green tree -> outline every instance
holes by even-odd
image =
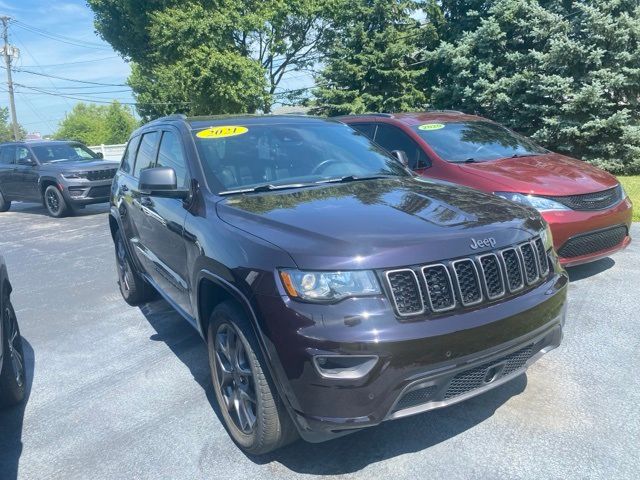
[[[4,107],[5,108],[0,107],[0,142],[14,141],[13,125],[10,121],[10,116],[8,108]],[[22,126],[18,124],[18,135],[19,139],[24,139],[26,135],[26,131]]]
[[[137,124],[135,118],[126,108],[117,102],[107,105],[86,104],[81,102],[76,104],[60,123],[58,131],[54,134],[54,138],[78,141],[90,145],[118,143],[124,143]]]
[[[640,8],[637,0],[536,1],[532,0],[498,0],[493,2],[469,2],[471,11],[463,12],[464,2],[442,2],[444,19],[468,17],[467,31],[460,31],[460,25],[445,21],[439,26],[441,38],[447,39],[424,57],[429,71],[424,85],[433,105],[439,108],[455,108],[488,116],[534,138],[547,147],[590,161],[615,173],[640,172]],[[458,8],[454,14],[446,10],[452,3]]]
[[[137,127],[138,123],[129,109],[115,101],[107,107],[104,120],[106,135],[105,140],[99,143],[110,144],[119,144],[126,143],[133,130]]]
[[[136,94],[139,112],[145,119],[177,111],[191,114],[252,112],[258,109],[269,111],[273,102],[279,95],[278,86],[287,73],[308,68],[317,58],[317,49],[323,39],[325,4],[331,0],[208,0],[142,2],[138,0],[87,0],[95,15],[95,23],[99,34],[124,56],[135,63],[129,82]]]
[[[381,111],[390,112],[423,108],[427,99],[418,82],[425,72],[424,65],[416,62],[417,44],[430,45],[436,40],[435,23],[422,23],[415,19],[415,14],[422,2],[407,0],[356,0],[348,2],[339,2],[333,13],[333,27],[324,47],[324,68],[317,79],[318,87],[315,91],[314,113],[330,115]]]

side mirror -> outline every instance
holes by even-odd
[[[138,185],[138,189],[141,194],[145,195],[169,198],[175,198],[184,199],[189,196],[189,190],[177,188],[177,181],[176,174],[173,168],[167,167],[157,167],[141,170]]]
[[[19,159],[18,160],[18,165],[29,166],[35,166],[36,164],[35,160],[33,158],[29,157],[24,157]]]
[[[407,167],[409,163],[407,155],[405,151],[401,150],[395,150],[391,151],[392,155],[406,167]]]
[[[102,159],[104,159],[104,154],[102,152],[98,152],[96,153],[97,157],[97,158]]]

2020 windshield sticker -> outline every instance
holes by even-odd
[[[241,135],[248,132],[248,128],[241,126],[216,126],[197,132],[196,135],[198,138],[209,139],[213,139],[229,137],[234,136]]]
[[[421,130],[427,131],[432,130],[437,130],[442,129],[446,126],[445,125],[440,123],[433,123],[429,124],[424,124],[419,126],[418,129]]]

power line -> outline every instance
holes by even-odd
[[[38,87],[32,86],[16,83],[14,85],[32,90],[39,91],[43,93],[54,93],[56,94],[63,93],[66,95],[85,95],[89,94],[90,95],[109,94],[118,93],[130,93],[131,91],[130,89],[120,90],[103,91],[75,92],[59,92],[61,91],[52,92],[44,90],[44,87]],[[73,88],[72,86],[68,88]]]
[[[81,61],[69,62],[53,64],[47,64],[41,65],[38,67],[45,67],[43,68],[54,67],[65,66],[97,62],[113,59],[120,58],[118,55],[112,55],[114,56],[102,57],[104,58],[93,59]],[[34,65],[21,65],[21,68],[32,68],[37,67]]]
[[[54,75],[43,73],[35,72],[31,70],[27,70],[20,68],[15,68],[14,71],[24,73],[45,77],[66,81],[74,82],[93,85],[103,86],[126,87],[129,85],[125,84],[118,84],[98,82],[82,80],[73,79],[71,78]]]
[[[105,45],[85,41],[80,39],[75,39],[50,32],[29,25],[19,21],[12,22],[17,26],[25,30],[42,36],[46,38],[70,45],[91,49],[110,51],[113,50]]]

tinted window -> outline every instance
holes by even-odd
[[[50,143],[52,144],[35,145],[31,147],[38,160],[43,163],[86,160],[93,160],[98,158],[96,154],[82,144],[76,143]]]
[[[398,150],[404,151],[408,158],[410,168],[415,169],[424,168],[430,166],[431,162],[419,145],[407,135],[398,128],[390,125],[380,124],[378,127],[375,138],[376,143],[377,143],[389,151]]]
[[[31,158],[32,156],[28,149],[25,147],[18,147],[17,150],[17,161],[20,162],[20,160],[25,160],[23,159]]]
[[[0,164],[13,164],[15,160],[15,152],[16,146],[6,146],[1,148],[0,149]]]
[[[156,159],[156,151],[159,134],[158,132],[151,132],[143,134],[137,153],[133,177],[138,177],[141,170],[154,167]]]
[[[185,188],[187,185],[188,179],[186,163],[183,152],[181,143],[179,137],[173,132],[169,131],[165,131],[162,136],[161,142],[158,155],[157,166],[169,167],[173,168],[176,173],[178,188]]]
[[[346,125],[332,122],[318,122],[282,121],[278,123],[269,121],[264,123],[226,127],[215,126],[195,132],[194,137],[208,182],[214,191],[237,190],[261,185],[310,184],[350,176],[362,177],[383,175],[404,176],[410,175],[403,166],[365,137]]]
[[[139,135],[130,140],[124,153],[120,168],[124,172],[131,173],[133,166],[135,162],[135,156],[140,139]]]
[[[452,162],[476,161],[480,162],[522,156],[529,156],[547,153],[545,149],[536,145],[533,141],[495,123],[479,121],[461,123],[427,124],[415,127],[416,131],[442,159]]]
[[[364,123],[360,124],[349,124],[351,127],[363,134],[372,139],[374,138],[376,128],[376,124],[366,123],[367,124]]]

